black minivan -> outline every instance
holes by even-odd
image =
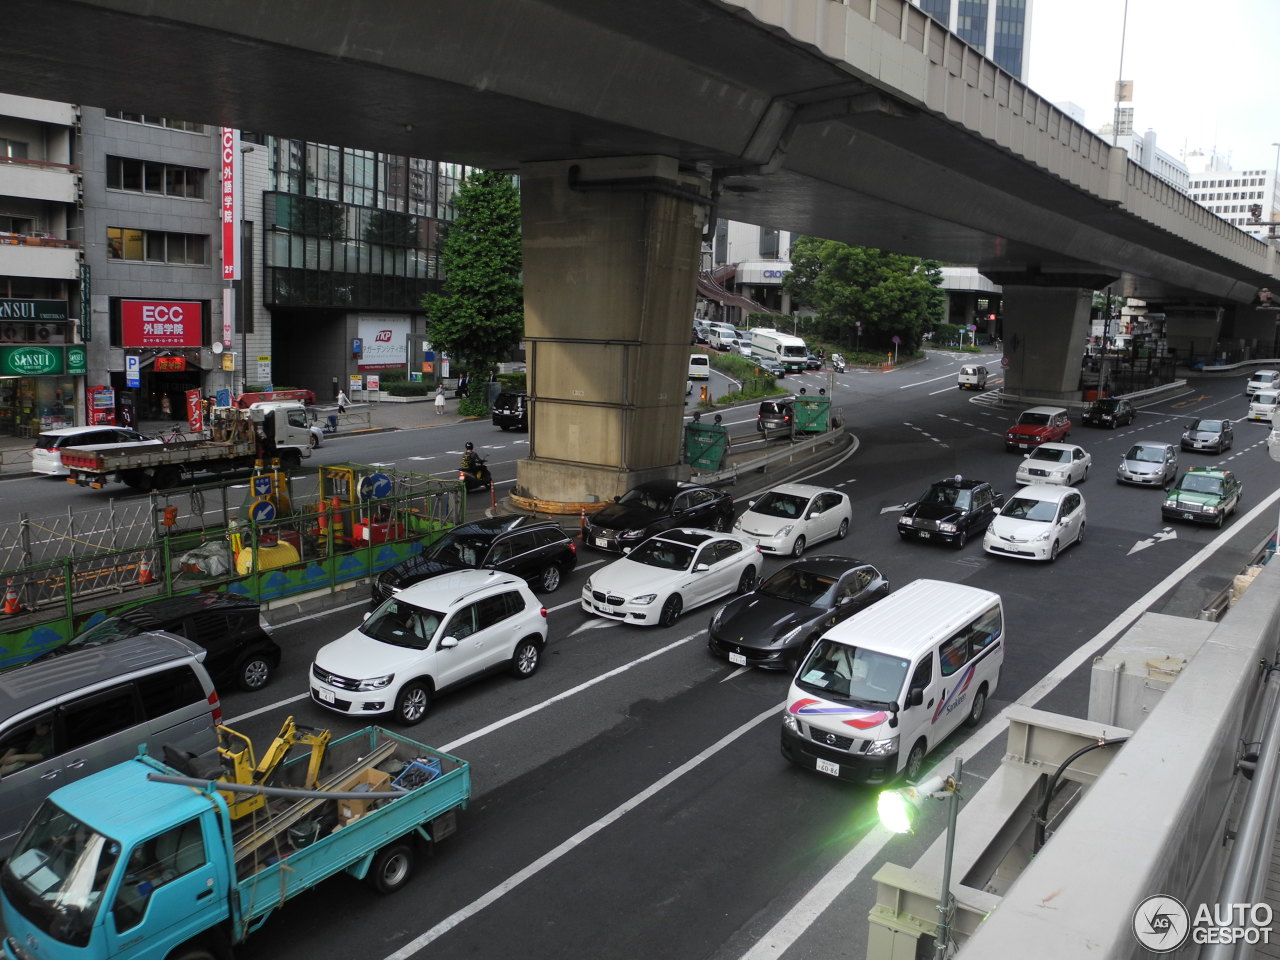
[[[64,644],[36,659],[44,660],[155,631],[163,631],[186,639],[205,649],[204,665],[216,683],[233,682],[242,690],[253,691],[265,687],[281,659],[281,649],[262,625],[258,601],[238,594],[215,592],[189,594],[152,600],[96,622]]]
[[[497,396],[492,406],[491,417],[493,424],[505,431],[511,429],[528,430],[528,397],[525,393],[503,392]]]

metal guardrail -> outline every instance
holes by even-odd
[[[706,485],[729,484],[736,484],[739,474],[762,471],[772,464],[792,459],[801,454],[808,453],[825,444],[837,442],[847,431],[843,422],[838,426],[825,433],[790,443],[786,447],[757,458],[734,464],[714,473],[693,474],[691,478]]]

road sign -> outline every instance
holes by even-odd
[[[896,345],[901,343],[900,336],[895,335],[891,338],[891,342]]]
[[[250,515],[253,521],[261,523],[270,521],[274,519],[276,515],[276,510],[275,506],[271,501],[265,500],[256,500],[250,507]]]
[[[358,494],[361,499],[372,499],[389,497],[392,491],[392,481],[387,475],[378,473],[366,476],[358,484]]]
[[[125,355],[125,369],[126,387],[137,388],[140,386],[140,357],[136,355]]]
[[[1006,356],[1002,356],[1000,363],[1002,368],[1008,368],[1011,364],[1011,360]]]

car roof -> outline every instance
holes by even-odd
[[[1067,413],[1066,408],[1054,406],[1036,406],[1025,409],[1022,413],[1041,413],[1048,414]]]
[[[1073,451],[1077,449],[1083,449],[1079,445],[1070,443],[1058,442],[1046,442],[1038,445],[1037,450],[1068,450]]]
[[[839,493],[822,486],[807,484],[789,483],[779,485],[772,488],[767,492],[781,493],[810,498],[820,493],[828,492]]]
[[[194,644],[169,634],[145,633],[103,646],[76,651],[57,658],[30,663],[0,673],[0,717],[9,717],[79,690],[142,670],[189,658],[203,659],[203,650]]]
[[[446,532],[445,536],[454,535],[497,535],[519,527],[526,527],[536,525],[545,525],[556,521],[542,520],[524,515],[513,514],[490,517],[484,517],[458,525]]]
[[[1133,446],[1147,447],[1152,448],[1172,448],[1173,444],[1167,442],[1154,440],[1137,440],[1133,442]]]
[[[869,562],[855,558],[833,555],[809,555],[789,562],[779,569],[798,569],[826,576],[838,577],[849,570],[859,567],[869,565]]]
[[[162,629],[194,613],[202,611],[259,611],[259,601],[247,596],[222,592],[189,594],[153,600],[127,610],[118,616],[149,629]]]
[[[1013,493],[1011,499],[1022,497],[1029,499],[1056,502],[1060,501],[1071,493],[1079,493],[1074,487],[1048,484],[1030,484],[1020,488]]]
[[[1280,374],[1280,371],[1270,369],[1256,370],[1251,376],[1251,378],[1255,378],[1266,375],[1273,378]]]
[[[440,574],[404,588],[394,597],[413,604],[428,607],[453,607],[471,595],[492,588],[504,588],[524,586],[523,578],[492,570],[476,570],[466,569]]]
[[[39,431],[39,437],[67,437],[114,429],[131,429],[115,425],[104,424],[98,425],[66,427]]]
[[[1233,476],[1232,471],[1221,468],[1209,466],[1188,467],[1186,474],[1193,474],[1205,475],[1223,478],[1228,478]]]
[[[648,491],[673,496],[677,493],[688,490],[704,488],[704,485],[669,479],[656,479],[637,484],[631,489]]]
[[[733,537],[729,535],[696,528],[674,528],[655,535],[654,539],[662,539],[695,547],[699,546],[709,540],[715,538]]]
[[[960,489],[971,489],[988,482],[978,479],[966,478],[962,476],[956,476],[939,480],[932,483],[930,487],[942,486]]]

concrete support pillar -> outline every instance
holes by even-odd
[[[529,458],[517,464],[516,497],[565,503],[607,500],[646,479],[673,477],[677,474],[701,235],[709,207],[709,187],[703,178],[681,172],[673,158],[644,156],[593,160],[529,163],[521,167],[526,352],[532,409]]]
[[[1004,370],[1004,392],[1051,399],[1080,399],[1079,383],[1084,349],[1088,337],[1092,290],[1076,287],[1022,286],[1003,281],[1003,333],[1004,355],[1010,363]]]

